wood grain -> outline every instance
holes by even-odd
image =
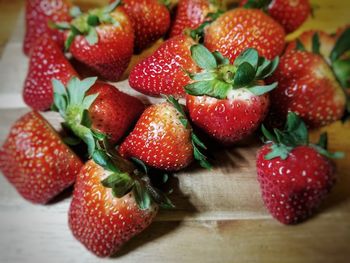
[[[315,216],[306,222],[297,226],[286,227],[273,220],[264,208],[261,198],[255,170],[255,154],[259,145],[254,139],[228,150],[217,149],[214,153],[214,170],[209,172],[194,165],[171,178],[169,187],[175,189],[171,197],[178,208],[173,211],[161,211],[152,226],[125,246],[117,257],[105,260],[98,259],[87,251],[72,237],[67,224],[67,212],[70,201],[71,189],[69,189],[50,204],[46,206],[33,205],[22,199],[4,177],[0,175],[0,262],[100,262],[104,261],[133,262],[277,262],[328,262],[348,262],[350,256],[350,125],[338,122],[323,129],[329,131],[330,149],[343,151],[348,155],[342,160],[337,161],[338,175],[338,182],[330,196]],[[21,53],[23,34],[23,14],[19,12],[24,1],[16,0],[6,1],[0,0],[0,54],[2,54],[0,62],[0,144],[6,137],[9,129],[14,121],[28,111],[21,99],[22,84],[27,70],[27,59]],[[332,32],[339,26],[349,23],[349,5],[348,1],[332,0],[313,1],[319,5],[315,19],[309,19],[303,28],[321,28]],[[130,89],[126,81],[114,84],[122,90],[137,96],[148,103],[156,103],[158,99],[150,99]],[[75,2],[84,6],[92,6],[105,1],[91,0],[80,0]],[[312,136],[314,141],[321,131],[314,131]],[[57,118],[46,114],[47,118],[51,120]],[[10,38],[10,27],[14,29]]]

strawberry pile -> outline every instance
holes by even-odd
[[[333,158],[341,158],[344,154],[328,152],[326,134],[322,135],[318,143],[309,142],[308,129],[316,129],[340,120],[346,121],[350,113],[350,28],[344,27],[333,35],[320,31],[306,31],[298,39],[286,44],[284,36],[300,27],[312,11],[307,0],[291,1],[244,0],[235,8],[227,8],[222,1],[200,0],[196,1],[180,0],[177,9],[173,9],[169,1],[141,0],[110,1],[109,5],[83,12],[66,0],[28,0],[26,7],[26,33],[23,50],[29,57],[29,68],[23,91],[23,100],[33,110],[21,117],[12,127],[6,140],[0,149],[0,170],[22,197],[36,204],[46,204],[70,186],[74,185],[73,196],[68,214],[70,231],[88,250],[101,257],[112,256],[130,239],[137,235],[150,225],[160,209],[170,209],[174,206],[155,177],[163,173],[191,170],[191,164],[195,161],[205,169],[214,169],[205,153],[211,152],[207,146],[213,141],[225,147],[231,147],[250,136],[259,136],[260,127],[265,138],[256,158],[257,177],[265,205],[273,217],[284,224],[296,224],[312,216],[335,184],[336,176]],[[134,53],[140,53],[161,38],[163,42],[153,53],[132,67],[128,80],[131,88],[146,95],[164,98],[163,102],[147,106],[138,98],[122,92],[111,81],[117,82],[126,71]],[[61,131],[56,131],[39,111],[57,111],[63,119]],[[89,77],[82,79],[78,72],[87,70]],[[179,98],[187,104],[180,105]]]

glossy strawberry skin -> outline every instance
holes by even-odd
[[[59,47],[47,34],[38,39],[33,48],[31,53],[28,73],[24,84],[23,95],[24,102],[30,107],[36,110],[42,111],[47,110],[50,108],[53,102],[53,88],[51,83],[52,79],[60,80],[65,86],[72,77],[77,76],[76,72],[70,64]]]
[[[110,14],[114,19],[119,22],[120,26],[118,27],[108,24],[96,26],[96,30],[98,35],[98,42],[94,45],[91,46],[86,40],[85,36],[80,35],[76,36],[70,47],[70,51],[74,57],[74,58],[83,63],[98,73],[103,78],[110,81],[118,81],[126,69],[131,59],[133,53],[134,39],[134,33],[130,21],[122,7],[119,7]]]
[[[338,120],[342,117],[344,111],[346,99],[344,93],[335,78],[331,70],[328,65],[321,56],[309,52],[295,51],[294,50],[281,57],[280,63],[277,69],[269,81],[273,82],[277,81],[279,83],[277,88],[270,93],[271,99],[271,110],[268,118],[271,126],[280,127],[284,122],[289,110],[299,114],[309,127],[314,128],[324,126]]]
[[[121,145],[119,151],[124,158],[135,157],[143,161],[145,164],[155,168],[170,171],[177,171],[189,165],[193,160],[193,147],[191,143],[191,130],[185,128],[179,119],[179,114],[175,108],[168,103],[159,104],[153,105],[147,108],[138,121],[134,129]]]
[[[64,38],[64,34],[57,30],[49,28],[48,23],[49,21],[56,22],[67,22],[71,20],[69,12],[71,5],[69,1],[63,0],[26,0],[26,30],[25,39],[23,45],[23,51],[28,56],[32,47],[39,37],[40,37],[44,34],[49,34],[55,42],[57,42],[60,48],[63,49]]]
[[[144,49],[148,47],[154,42],[160,38],[165,35],[170,26],[170,15],[169,11],[165,5],[160,3],[158,0],[123,0],[123,6],[132,23],[133,28],[135,33],[135,50],[137,54]]]
[[[89,115],[92,121],[92,128],[107,135],[111,144],[117,143],[133,125],[142,113],[145,107],[143,103],[138,99],[122,92],[121,92],[115,87],[106,83],[98,82],[86,93],[89,95],[98,93],[99,95],[89,109]]]
[[[4,175],[24,198],[34,203],[45,204],[68,187],[74,183],[76,176],[83,165],[81,161],[62,141],[58,135],[48,123],[43,119],[39,113],[33,111],[21,117],[13,126],[8,137],[0,150],[0,168]]]
[[[252,134],[259,126],[264,119],[267,113],[269,105],[269,95],[255,96],[251,93],[238,91],[234,99],[226,99],[222,100],[206,96],[195,96],[187,95],[186,102],[192,122],[210,136],[219,142],[225,145],[230,145]]]
[[[210,3],[210,1],[206,0],[180,0],[177,6],[176,15],[170,30],[170,37],[175,37],[173,36],[181,35],[185,29],[194,29],[201,25],[205,21],[207,14],[216,10]]]
[[[331,63],[329,57],[334,46],[336,42],[336,38],[325,32],[320,30],[310,30],[302,33],[298,38],[305,48],[306,51],[312,52],[312,41],[314,34],[318,34],[319,39],[320,43],[320,53],[326,61],[330,64]],[[287,45],[285,53],[296,49],[296,41],[292,41]]]
[[[262,195],[265,205],[272,215],[274,217],[283,224],[295,224],[300,222],[311,216],[328,194],[336,180],[333,164],[326,158],[309,146],[299,146],[293,149],[285,161],[278,157],[267,161],[264,156],[270,152],[271,144],[266,144],[258,153],[256,162],[257,166],[258,180],[260,184]]]
[[[142,93],[153,96],[160,96],[161,94],[168,95],[173,95],[177,97],[184,97],[185,95],[184,86],[190,83],[191,81],[190,77],[186,74],[184,70],[188,70],[190,72],[196,72],[198,69],[191,57],[190,47],[195,43],[189,36],[181,35],[170,39],[165,42],[149,57],[137,64],[132,70],[129,77],[129,83],[132,88]]]
[[[158,208],[155,204],[146,210],[140,210],[135,201],[133,194],[130,193],[119,199],[113,196],[111,188],[106,188],[100,183],[109,174],[101,167],[92,161],[88,161],[83,167],[78,175],[69,212],[69,226],[74,236],[90,251],[100,257],[105,257],[113,255],[119,250],[122,245],[134,236],[138,234],[150,225],[157,213]]]
[[[207,28],[205,33],[204,44],[211,52],[218,51],[225,57],[229,58],[230,62],[233,63],[236,57],[247,48],[255,48],[259,53],[259,55],[271,60],[282,53],[285,45],[285,33],[283,28],[275,21],[263,12],[256,9],[249,9],[237,8],[227,12],[222,15]]]

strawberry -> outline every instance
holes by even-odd
[[[138,99],[122,92],[121,92],[113,86],[102,82],[97,82],[88,90],[87,95],[98,94],[98,96],[89,109],[89,113],[92,123],[92,128],[108,136],[110,144],[116,144],[126,133],[142,113],[145,107],[143,103]]]
[[[116,0],[111,4],[103,8],[90,10],[88,13],[78,15],[70,24],[64,23],[57,23],[55,27],[66,30],[66,47],[70,51],[74,58],[91,68],[108,81],[118,81],[121,76],[126,69],[132,57],[134,44],[134,34],[131,23],[123,8],[119,7],[120,1]]]
[[[284,48],[285,42],[285,33],[283,28],[274,20],[263,12],[257,9],[250,9],[236,8],[223,14],[206,28],[204,39],[204,45],[211,51],[218,51],[228,58],[232,64],[236,57],[247,48],[254,48],[260,53],[258,54],[270,60],[281,54]]]
[[[150,200],[150,195],[145,188],[137,181],[132,180],[127,173],[123,173],[119,171],[113,173],[105,169],[91,160],[85,164],[78,175],[69,212],[69,226],[74,236],[90,251],[100,257],[106,257],[115,254],[125,242],[141,232],[150,225],[157,213],[159,206]],[[145,203],[144,207],[139,207],[138,203]],[[117,192],[123,190],[121,195]]]
[[[328,64],[319,54],[319,43],[314,43],[313,46],[317,54],[305,51],[293,50],[284,54],[281,59],[279,66],[272,77],[270,81],[279,83],[278,88],[271,93],[271,111],[269,117],[269,121],[272,126],[281,126],[289,111],[293,111],[303,118],[307,125],[312,128],[324,126],[338,120],[343,116],[346,102],[346,97],[341,87]],[[333,56],[337,51],[332,51]]]
[[[273,0],[244,0],[239,4],[247,8],[257,8],[261,9],[265,11],[274,19],[282,25],[287,33],[293,32],[297,29],[304,23],[311,13],[311,8],[310,4],[308,0]]]
[[[265,205],[274,218],[284,224],[296,224],[310,217],[320,205],[327,196],[334,184],[336,180],[333,163],[328,158],[339,158],[344,155],[341,153],[329,153],[326,149],[326,134],[323,134],[320,141],[317,145],[309,143],[308,138],[308,133],[305,125],[302,121],[296,114],[291,112],[288,116],[287,124],[284,131],[275,129],[275,136],[263,127],[263,132],[268,140],[266,145],[261,148],[257,155],[256,163],[258,178],[260,184],[262,195]]]
[[[195,29],[201,25],[206,19],[209,14],[213,14],[218,11],[218,7],[215,1],[207,0],[180,0],[177,6],[176,15],[170,30],[170,37],[174,37],[183,33],[185,29]]]
[[[50,81],[54,78],[59,80],[66,84],[73,76],[77,76],[76,72],[70,64],[57,44],[46,34],[39,38],[38,38],[31,52],[28,73],[24,84],[23,95],[24,100],[27,105],[35,110],[43,111],[49,109],[53,102],[53,89]]]
[[[71,19],[69,12],[71,5],[69,1],[63,0],[26,0],[26,7],[25,11],[26,21],[26,30],[25,37],[23,45],[23,51],[28,56],[32,47],[39,37],[40,37],[44,34],[49,34],[53,40],[59,44],[59,47],[63,49],[64,37],[63,33],[57,30],[49,28],[48,22],[70,21]]]
[[[168,171],[177,171],[184,168],[190,164],[194,158],[200,161],[203,167],[209,168],[207,161],[198,148],[206,149],[204,145],[199,140],[197,136],[193,133],[182,107],[173,97],[169,97],[168,102],[153,105],[147,108],[138,121],[134,129],[120,146],[119,151],[124,158],[136,158],[141,160],[147,165],[151,167]]]
[[[230,145],[240,140],[253,133],[258,127],[264,119],[267,113],[269,104],[269,95],[266,93],[277,87],[277,82],[265,87],[262,80],[272,74],[278,64],[278,57],[271,61],[258,56],[258,52],[254,49],[247,49],[236,59],[234,64],[229,64],[228,59],[223,57],[219,52],[211,52],[203,46],[199,45],[191,46],[191,51],[193,59],[204,71],[190,76],[195,81],[184,88],[188,94],[186,100],[191,120],[196,125],[213,138],[223,144]]]
[[[157,0],[123,0],[123,7],[130,19],[135,33],[135,46],[134,48],[136,53],[140,52],[144,49],[148,47],[154,42],[163,36],[168,30],[170,26],[170,15],[169,11],[165,5],[161,1]]]
[[[13,125],[7,138],[0,150],[0,168],[4,175],[24,198],[34,203],[44,204],[48,202],[68,187],[74,183],[77,174],[83,165],[81,161],[62,141],[57,133],[39,113],[32,111],[23,116]]]
[[[138,63],[132,70],[129,77],[129,83],[132,88],[147,95],[158,96],[162,94],[171,95],[178,97],[184,96],[185,94],[183,87],[191,81],[185,71],[186,69],[194,73],[198,67],[193,63],[190,52],[190,46],[196,43],[191,37],[184,35],[179,35],[166,41],[149,57]]]
[[[96,78],[88,78],[81,81],[77,78],[72,78],[68,83],[66,88],[59,80],[53,80],[54,94],[54,105],[53,109],[59,112],[66,122],[65,126],[69,128],[76,136],[88,144],[89,148],[89,153],[92,154],[94,145],[93,146],[94,137],[100,138],[102,135],[106,139],[105,143],[113,145],[120,140],[131,127],[144,110],[144,106],[142,102],[136,98],[121,92],[115,87],[103,82],[96,82]]]

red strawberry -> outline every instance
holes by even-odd
[[[129,77],[129,83],[132,88],[147,95],[158,96],[162,94],[178,96],[184,96],[185,94],[183,87],[189,83],[190,79],[184,70],[194,72],[198,69],[191,59],[190,48],[195,43],[193,39],[185,35],[180,35],[165,41],[154,53],[154,54],[137,64],[132,70]]]
[[[55,78],[61,81],[65,84],[74,76],[78,76],[76,72],[67,60],[59,47],[48,35],[44,35],[37,40],[33,48],[31,53],[28,73],[24,85],[23,94],[23,98],[26,104],[33,109],[43,111],[49,109],[53,102],[53,89],[50,81]]]
[[[74,236],[89,250],[98,256],[103,257],[111,256],[119,250],[121,246],[134,236],[140,233],[151,224],[158,211],[158,205],[151,203],[148,199],[148,205],[141,209],[135,200],[140,196],[145,199],[144,194],[137,192],[135,197],[135,190],[125,194],[120,197],[115,197],[115,183],[113,176],[118,180],[118,173],[112,174],[101,167],[91,160],[87,162],[78,175],[69,212],[69,226]],[[124,178],[128,174],[122,174]],[[138,190],[141,184],[138,184]]]
[[[336,42],[336,38],[325,32],[320,30],[311,30],[303,32],[300,36],[299,36],[297,40],[292,41],[288,44],[285,52],[286,52],[297,49],[297,42],[300,41],[306,51],[313,52],[313,40],[317,33],[318,40],[320,44],[319,51],[320,53],[327,62],[330,63],[330,57],[329,59],[332,49],[333,49]]]
[[[143,103],[136,98],[122,92],[121,92],[115,87],[105,83],[98,82],[88,90],[87,95],[95,94],[99,94],[98,96],[89,109],[89,113],[92,123],[92,128],[107,135],[111,144],[117,143],[125,134],[139,117],[145,108]]]
[[[269,104],[269,95],[266,93],[276,87],[277,83],[267,86],[263,86],[262,80],[271,74],[277,66],[278,62],[278,57],[274,61],[270,61],[258,56],[258,52],[254,49],[248,49],[237,58],[234,66],[218,52],[210,53],[204,46],[196,45],[191,48],[193,60],[204,70],[200,73],[191,75],[194,82],[185,87],[188,94],[187,99],[187,104],[192,122],[199,127],[205,132],[218,141],[224,144],[231,144],[240,140],[253,133],[258,127],[264,119],[267,113]]]
[[[336,180],[333,163],[328,159],[329,157],[336,158],[342,157],[341,153],[330,154],[324,147],[326,137],[322,135],[322,139],[318,145],[313,145],[308,142],[308,136],[306,126],[296,114],[290,113],[288,116],[288,124],[284,131],[277,130],[274,136],[263,127],[263,131],[269,142],[258,152],[256,163],[259,183],[261,187],[262,195],[265,205],[272,215],[280,222],[286,224],[296,224],[306,219],[312,215],[326,197],[333,186]]]
[[[213,3],[215,1],[205,0],[180,0],[177,6],[176,14],[170,32],[170,37],[174,37],[183,33],[185,29],[195,29],[201,25],[205,21],[208,14],[211,13],[217,13],[218,9],[217,5]]]
[[[201,166],[208,167],[204,156],[198,152],[197,146],[205,148],[203,144],[198,142],[196,137],[193,133],[184,114],[182,107],[178,104],[171,104],[169,101],[164,103],[153,105],[146,109],[142,115],[131,133],[120,146],[119,151],[123,157],[128,158],[135,157],[141,160],[147,165],[159,169],[170,171],[177,171],[184,168],[190,164],[194,157],[201,162]],[[171,98],[173,103],[177,102]],[[198,157],[199,155],[204,157]]]
[[[110,81],[117,81],[126,69],[132,56],[134,43],[134,35],[131,23],[123,8],[118,6],[121,2],[117,0],[108,6],[103,8],[90,10],[88,13],[79,15],[72,21],[70,25],[58,24],[57,27],[68,30],[66,33],[66,49],[68,47],[74,58],[83,63],[94,70],[104,78]]]
[[[279,85],[275,90],[271,92],[271,109],[269,119],[272,126],[280,126],[284,121],[289,111],[292,111],[301,116],[308,126],[314,128],[324,126],[340,119],[344,112],[346,99],[341,87],[335,78],[332,71],[329,66],[321,56],[310,52],[293,50],[283,55],[278,67],[270,81],[274,82],[277,81]]]
[[[248,9],[239,8],[228,11],[222,15],[210,25],[207,28],[205,32],[204,44],[210,51],[218,51],[228,58],[232,64],[236,57],[247,48],[254,48],[258,51],[260,56],[263,56],[270,60],[281,54],[285,45],[285,33],[283,28],[275,21],[263,12],[256,9]]]
[[[132,23],[135,33],[135,51],[138,53],[144,49],[148,47],[154,42],[160,38],[166,33],[169,28],[170,24],[170,15],[169,11],[165,5],[161,1],[157,0],[123,0],[123,6]]]
[[[258,8],[264,10],[274,19],[282,25],[287,33],[291,33],[300,27],[306,20],[311,13],[311,8],[310,4],[308,0],[273,0],[244,0],[239,4],[247,8]]]
[[[45,204],[68,187],[74,183],[76,176],[83,164],[79,158],[64,144],[59,136],[44,118],[38,112],[30,112],[20,118],[13,126],[8,137],[0,151],[0,168],[4,175],[24,198],[34,203]]]
[[[50,35],[54,41],[58,43],[61,49],[62,47],[63,49],[64,37],[63,33],[55,29],[49,29],[48,22],[70,21],[71,19],[69,12],[71,5],[69,1],[63,0],[26,0],[26,9],[25,13],[26,17],[26,30],[25,39],[23,45],[23,50],[26,55],[28,55],[32,47],[39,37],[46,33]]]

